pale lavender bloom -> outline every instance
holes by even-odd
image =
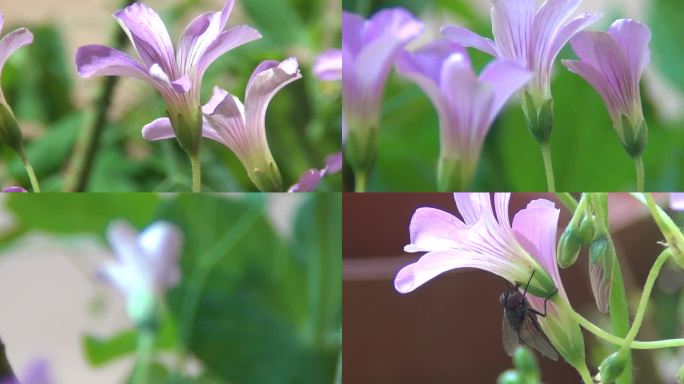
[[[2,190],[2,192],[9,193],[24,193],[28,192],[27,190],[22,187],[14,186],[10,186],[12,187],[7,187]]]
[[[395,289],[401,293],[408,293],[441,274],[451,270],[463,268],[475,268],[490,272],[524,288],[531,276],[527,297],[532,307],[543,312],[544,298],[549,298],[547,306],[547,316],[538,318],[543,330],[561,355],[572,364],[584,364],[584,347],[581,332],[578,325],[567,313],[570,309],[567,296],[561,281],[556,260],[556,234],[560,210],[550,201],[542,199],[532,201],[523,209],[516,213],[511,224],[508,213],[510,193],[499,193],[494,195],[494,208],[488,193],[458,193],[453,195],[463,220],[441,210],[426,207],[418,209],[413,215],[409,229],[411,243],[405,247],[405,252],[427,252],[417,262],[407,265],[398,272],[394,282]]]
[[[202,107],[203,115],[202,135],[206,138],[219,142],[229,148],[241,161],[253,183],[262,191],[282,191],[282,182],[279,170],[268,145],[265,122],[268,105],[277,92],[290,83],[301,78],[298,64],[296,58],[289,58],[281,62],[275,61],[265,61],[259,64],[253,73],[247,85],[244,105],[237,97],[215,86],[213,95],[209,102]],[[143,129],[143,137],[151,141],[173,138],[175,134],[171,120],[167,118],[160,118],[146,125]]]
[[[368,20],[351,13],[342,11],[343,99],[343,130],[348,134],[346,145],[346,158],[355,170],[366,171],[372,162],[375,154],[375,142],[379,125],[382,98],[386,82],[396,56],[402,47],[419,35],[423,29],[423,24],[406,10],[401,8],[392,8],[379,11]]]
[[[553,63],[563,47],[574,35],[599,19],[602,15],[595,13],[585,13],[573,19],[569,20],[580,4],[582,0],[547,0],[537,9],[537,0],[494,0],[491,10],[491,18],[494,40],[482,37],[466,29],[455,26],[447,26],[442,29],[442,34],[447,38],[468,47],[472,47],[497,57],[521,61],[536,75],[527,88],[527,92],[532,96],[535,106],[539,107],[547,100],[551,100],[551,91],[550,87]]]
[[[323,81],[336,81],[342,79],[342,51],[338,49],[331,49],[324,52],[318,56],[314,64],[313,70],[316,77]]]
[[[640,155],[646,143],[647,129],[643,116],[639,84],[642,76],[650,62],[649,43],[651,39],[651,31],[647,26],[632,20],[622,19],[614,22],[607,32],[580,32],[571,41],[572,47],[580,60],[563,60],[563,64],[570,70],[578,74],[594,87],[601,96],[613,121],[614,127],[628,153],[634,157]]]
[[[139,234],[128,224],[122,221],[115,221],[109,226],[107,234],[109,243],[117,257],[116,261],[106,263],[99,272],[103,277],[122,293],[127,302],[129,315],[134,322],[143,322],[149,319],[153,314],[156,298],[163,295],[165,291],[177,285],[180,279],[180,273],[178,262],[182,245],[182,234],[176,226],[167,222],[156,222]]]
[[[38,359],[30,362],[26,367],[18,379],[13,378],[9,379],[0,379],[0,384],[50,384],[55,382],[51,379],[50,368],[48,362],[42,359]]]
[[[342,152],[328,156],[326,159],[326,166],[322,169],[313,169],[307,170],[300,180],[289,189],[288,192],[311,192],[315,191],[323,179],[326,175],[338,173],[342,168]]]
[[[202,79],[209,65],[225,53],[237,47],[261,37],[258,31],[249,26],[243,25],[224,30],[235,0],[227,0],[221,11],[205,13],[194,19],[186,28],[179,41],[175,52],[167,30],[159,15],[152,9],[140,3],[136,3],[116,12],[114,16],[127,34],[139,57],[137,60],[120,51],[101,45],[91,45],[80,47],[76,53],[76,63],[79,75],[86,78],[94,76],[124,76],[133,77],[147,82],[160,92],[168,106],[168,113],[181,146],[189,153],[196,153],[199,149],[201,130],[200,90]]]
[[[442,39],[433,42],[412,53],[405,51],[400,54],[397,60],[397,67],[400,74],[418,84],[430,98],[440,117],[440,136],[441,152],[438,176],[439,189],[443,191],[465,190],[473,179],[485,137],[496,117],[510,97],[532,78],[532,74],[517,62],[509,60],[497,59],[485,68],[479,78],[473,70],[465,49],[458,44]]]
[[[675,210],[680,211],[684,210],[684,193],[670,193],[670,205],[671,209]]]

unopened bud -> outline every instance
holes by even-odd
[[[600,382],[604,384],[614,383],[622,373],[626,366],[626,360],[623,355],[619,354],[619,352],[615,352],[607,357],[601,364],[599,368],[599,372]]]
[[[612,264],[615,257],[615,250],[612,242],[607,235],[601,235],[592,242],[589,249],[589,272],[592,291],[599,311],[606,313],[608,310],[608,304],[612,280]]]
[[[534,355],[528,348],[522,347],[518,347],[515,352],[513,358],[513,363],[516,368],[524,377],[528,378],[532,378],[537,379],[535,381],[539,381],[540,373],[538,364],[536,359]]]
[[[518,372],[514,370],[507,370],[500,375],[497,380],[497,384],[525,384],[524,376]]]
[[[580,223],[579,232],[580,230],[581,237],[584,245],[589,245],[592,241],[596,233],[595,221],[595,217],[592,215],[584,215]]]
[[[568,226],[562,234],[557,247],[557,259],[558,265],[562,268],[567,268],[574,264],[578,257],[583,241],[581,234],[579,229],[573,226]]]

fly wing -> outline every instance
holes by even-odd
[[[513,356],[517,347],[520,345],[518,334],[508,320],[504,310],[504,314],[502,324],[502,341],[504,349],[509,356]]]
[[[541,330],[536,318],[534,314],[530,314],[525,316],[519,332],[520,342],[536,350],[544,356],[552,360],[557,361],[558,359],[558,353],[548,340]]]

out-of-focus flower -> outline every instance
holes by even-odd
[[[554,61],[563,47],[577,32],[582,30],[600,18],[600,14],[585,13],[568,21],[580,4],[582,0],[547,0],[537,9],[537,0],[495,0],[491,9],[492,27],[494,40],[487,39],[461,27],[447,26],[442,29],[443,35],[447,38],[468,47],[472,47],[494,56],[521,61],[535,74],[534,78],[526,88],[522,100],[529,126],[538,141],[544,143],[548,141],[552,125],[552,99],[550,83]]]
[[[258,65],[247,84],[245,104],[225,90],[215,87],[213,95],[209,102],[202,108],[204,117],[202,135],[207,138],[225,145],[239,158],[253,183],[262,191],[282,191],[282,180],[279,169],[271,153],[267,140],[265,122],[268,105],[277,92],[285,86],[301,77],[296,58],[289,58],[281,62],[273,61],[265,61]],[[175,134],[171,120],[167,118],[160,118],[143,127],[143,137],[148,140],[159,140],[173,138]]]
[[[22,187],[14,186],[10,186],[12,187],[7,187],[2,190],[2,192],[9,193],[24,193],[28,192],[27,190]]]
[[[0,384],[50,384],[55,382],[51,379],[50,368],[48,362],[42,359],[38,359],[30,362],[26,367],[18,379],[13,378],[9,379],[0,379]]]
[[[530,202],[526,208],[518,212],[510,224],[508,209],[510,194],[495,194],[493,209],[489,194],[463,193],[454,195],[462,220],[446,212],[432,208],[420,208],[414,213],[410,226],[410,244],[405,247],[406,252],[428,252],[416,262],[408,265],[399,271],[395,279],[395,288],[401,293],[408,293],[444,272],[460,268],[476,268],[496,274],[513,283],[524,287],[531,276],[527,299],[534,309],[543,312],[544,298],[548,298],[546,316],[538,319],[543,331],[560,354],[571,364],[584,366],[584,344],[579,326],[568,313],[571,309],[559,275],[556,259],[556,235],[559,211],[551,201],[541,199]]]
[[[677,210],[679,211],[684,210],[684,193],[670,193],[670,206],[673,210]]]
[[[647,126],[643,116],[639,84],[642,76],[650,61],[649,43],[651,39],[650,29],[645,25],[632,20],[621,19],[614,22],[607,32],[580,32],[571,41],[571,45],[580,60],[563,60],[563,64],[570,70],[585,79],[601,96],[612,119],[614,128],[627,152],[634,158],[640,157],[647,141]]]
[[[342,12],[343,98],[343,130],[346,130],[345,158],[355,172],[367,173],[375,157],[377,136],[380,126],[381,101],[388,75],[394,63],[395,56],[403,46],[420,34],[424,25],[406,10],[401,8],[392,8],[379,11],[368,20],[354,14],[346,12]]]
[[[342,51],[338,49],[331,49],[324,52],[318,56],[314,64],[313,70],[317,78],[323,81],[336,81],[342,79]]]
[[[230,50],[261,37],[258,31],[249,26],[243,25],[224,30],[235,0],[227,0],[222,10],[203,14],[194,19],[186,28],[180,39],[175,52],[167,30],[159,15],[152,9],[140,3],[136,3],[116,12],[114,16],[127,34],[137,53],[140,60],[136,60],[124,53],[104,45],[91,45],[80,47],[76,53],[76,61],[78,72],[82,77],[103,76],[125,76],[137,78],[148,83],[158,90],[167,104],[169,117],[179,143],[188,154],[195,155],[199,152],[202,130],[202,116],[200,106],[200,91],[203,75],[211,63]]]
[[[117,257],[116,261],[105,264],[100,271],[103,277],[122,293],[126,300],[129,317],[137,326],[143,326],[154,320],[156,305],[159,298],[166,290],[176,286],[180,279],[180,271],[178,267],[178,260],[182,245],[182,235],[180,231],[175,225],[165,222],[156,222],[139,234],[128,224],[122,221],[115,221],[110,225],[107,233],[109,242]]]
[[[465,49],[458,44],[445,40],[438,40],[412,53],[405,51],[400,54],[397,60],[397,66],[399,73],[418,84],[430,98],[439,115],[441,152],[438,169],[438,186],[441,191],[466,190],[474,177],[484,139],[496,117],[510,97],[531,79],[532,74],[519,64],[510,60],[496,60],[484,69],[480,77],[475,74]]]
[[[0,86],[0,141],[15,150],[20,156],[24,156],[23,152],[22,135],[17,122],[13,113],[3,94]],[[2,70],[9,57],[18,49],[33,42],[33,35],[27,28],[19,28],[7,34],[0,39],[0,79],[2,74]],[[0,11],[0,34],[4,23],[4,16]]]
[[[311,169],[305,172],[298,182],[291,187],[287,192],[311,192],[315,191],[322,180],[326,175],[338,173],[342,168],[342,153],[337,153],[326,157],[326,166],[322,169]]]

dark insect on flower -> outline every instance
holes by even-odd
[[[513,356],[516,349],[519,345],[527,346],[536,350],[543,355],[555,361],[558,361],[558,353],[548,340],[541,329],[537,319],[537,315],[544,317],[546,316],[546,302],[553,294],[544,299],[544,313],[538,312],[530,306],[526,298],[527,290],[534,274],[533,272],[522,294],[519,284],[513,285],[506,281],[508,289],[500,295],[500,303],[504,310],[504,314],[502,324],[502,340],[504,349],[509,356]]]

